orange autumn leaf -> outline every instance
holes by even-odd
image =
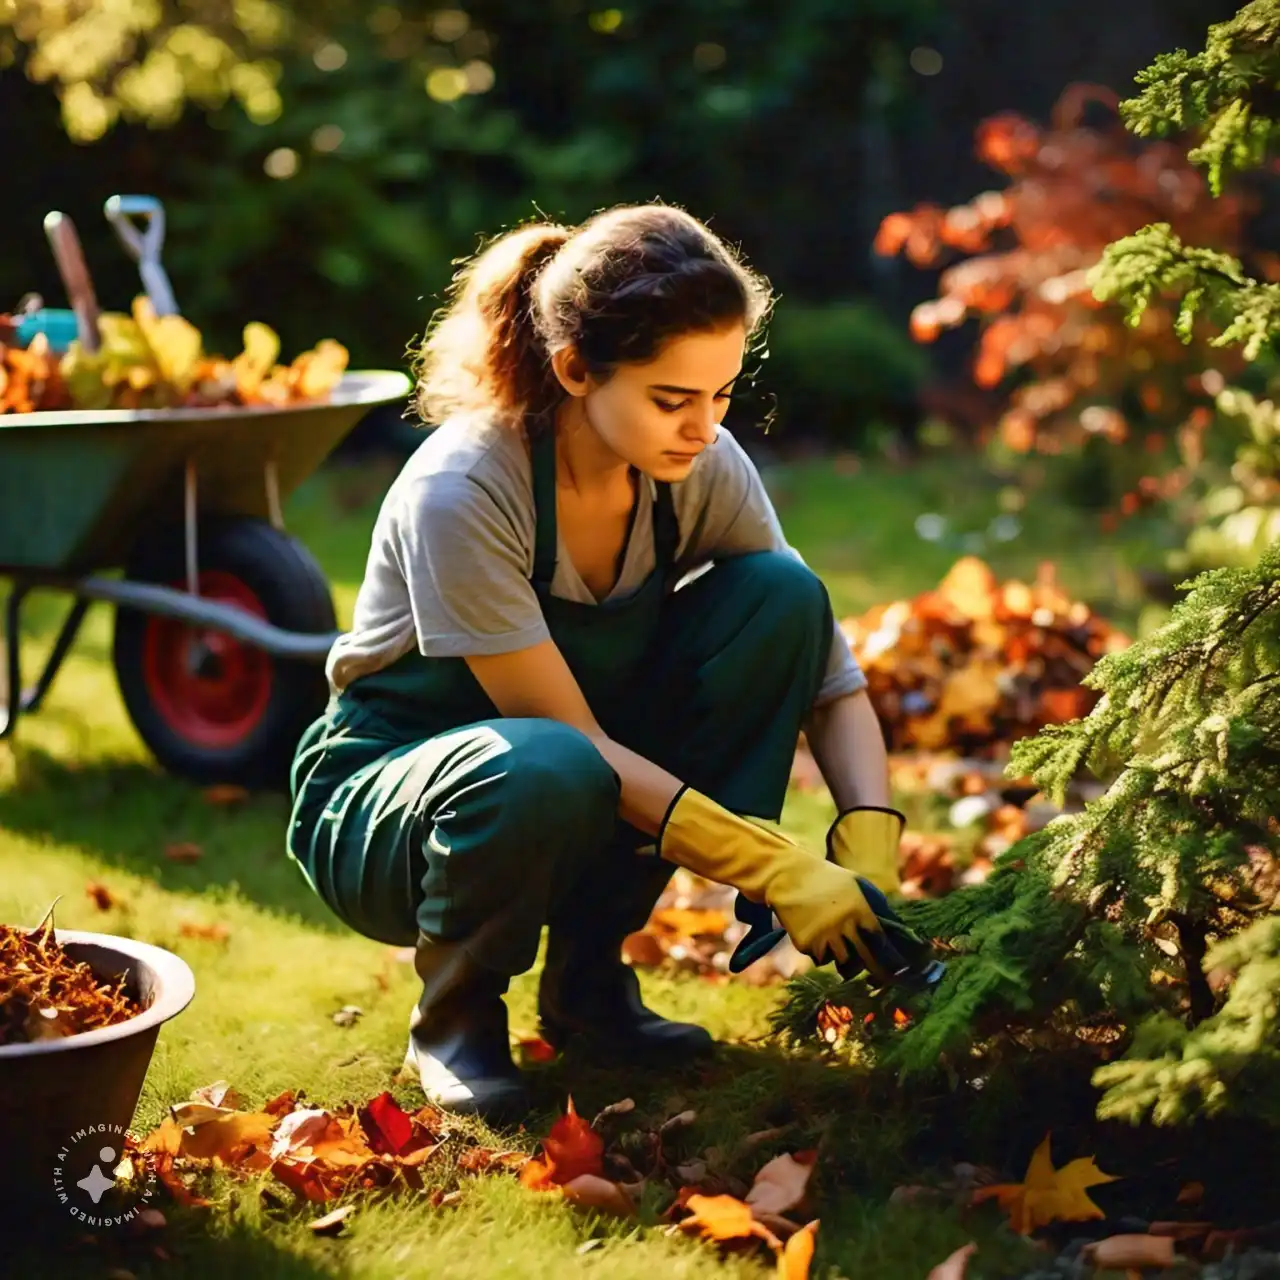
[[[705,1239],[724,1241],[754,1237],[764,1240],[773,1249],[780,1250],[781,1243],[772,1231],[756,1219],[750,1206],[735,1197],[727,1195],[709,1196],[691,1193],[684,1202],[691,1213],[679,1223],[681,1229],[698,1232]]]
[[[815,1219],[790,1236],[777,1259],[777,1280],[808,1280],[815,1247],[815,1239],[819,1221]]]
[[[529,1160],[521,1170],[520,1179],[522,1185],[539,1191],[560,1187],[584,1175],[602,1176],[604,1140],[576,1111],[571,1095],[567,1102],[566,1112],[553,1123],[550,1133],[542,1144],[542,1157]]]
[[[1057,1221],[1081,1221],[1104,1218],[1106,1214],[1088,1197],[1087,1188],[1117,1180],[1115,1176],[1102,1173],[1092,1157],[1077,1158],[1058,1170],[1053,1168],[1050,1151],[1051,1135],[1047,1134],[1032,1156],[1023,1182],[1018,1184],[1001,1184],[980,1188],[974,1192],[971,1202],[975,1205],[994,1198],[1009,1215],[1011,1225],[1016,1232],[1027,1236],[1036,1228]]]
[[[655,910],[652,914],[650,923],[683,937],[706,935],[718,936],[723,934],[729,923],[729,918],[723,910],[706,908],[702,909],[668,907]]]
[[[544,1038],[536,1036],[520,1040],[517,1046],[523,1058],[531,1062],[548,1062],[554,1060],[557,1055],[556,1050]]]
[[[544,1153],[552,1167],[557,1182],[564,1183],[583,1174],[602,1174],[604,1139],[592,1129],[589,1122],[577,1115],[571,1095],[567,1102],[566,1113],[556,1120],[543,1144]]]
[[[519,1180],[520,1184],[531,1190],[551,1190],[557,1186],[551,1165],[545,1161],[537,1158],[532,1158],[524,1164],[520,1171]]]

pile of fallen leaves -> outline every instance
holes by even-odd
[[[18,346],[12,317],[0,316],[0,414],[67,409],[139,409],[208,407],[281,406],[323,398],[338,384],[348,364],[348,352],[340,343],[327,338],[286,365],[277,364],[281,340],[269,326],[253,321],[243,329],[244,350],[232,360],[204,352],[201,332],[180,315],[157,316],[147,296],[136,297],[130,315],[105,311],[98,319],[99,349],[88,353],[77,339],[61,357],[52,351],[45,335],[37,335],[26,348]]]
[[[179,1204],[210,1206],[197,1181],[216,1168],[241,1176],[268,1174],[293,1193],[296,1202],[324,1203],[342,1198],[346,1203],[309,1224],[320,1233],[335,1231],[355,1209],[354,1194],[424,1193],[433,1208],[445,1208],[458,1201],[460,1188],[445,1191],[436,1177],[434,1190],[425,1193],[423,1170],[430,1161],[446,1161],[457,1175],[513,1174],[530,1190],[556,1194],[577,1207],[633,1218],[647,1185],[658,1187],[670,1202],[662,1212],[669,1231],[694,1233],[727,1249],[770,1248],[778,1258],[778,1274],[792,1280],[807,1278],[818,1222],[787,1216],[805,1210],[816,1151],[779,1155],[763,1164],[749,1186],[709,1169],[705,1160],[674,1163],[668,1149],[669,1137],[697,1120],[694,1111],[680,1111],[651,1132],[630,1135],[629,1155],[606,1142],[605,1128],[635,1110],[631,1098],[609,1105],[590,1124],[576,1113],[572,1100],[540,1145],[540,1153],[485,1148],[464,1132],[452,1130],[449,1115],[429,1104],[409,1114],[385,1091],[362,1105],[348,1103],[332,1108],[311,1107],[290,1089],[256,1110],[242,1109],[236,1091],[221,1080],[194,1092],[190,1100],[172,1105],[160,1125],[139,1141],[128,1140],[122,1177],[141,1180],[150,1169]],[[747,1144],[777,1137],[776,1130],[746,1138]]]
[[[972,556],[959,559],[938,587],[908,599],[877,605],[860,617],[842,620],[841,626],[869,681],[869,692],[891,750],[953,750],[972,757],[986,756],[1045,726],[1087,715],[1099,695],[1079,683],[1101,656],[1127,647],[1132,642],[1080,602],[1072,602],[1058,587],[1052,562],[1042,562],[1034,584],[1011,580],[1000,584],[984,561]]]
[[[0,1045],[13,1045],[66,1037],[122,1022],[143,1012],[140,1005],[126,990],[127,974],[106,982],[99,978],[87,963],[73,960],[56,941],[51,914],[34,931],[0,924]]]
[[[130,1137],[117,1177],[141,1179],[149,1169],[179,1204],[209,1208],[198,1180],[215,1168],[243,1178],[267,1174],[292,1195],[294,1205],[328,1206],[307,1225],[317,1234],[337,1234],[367,1196],[416,1193],[431,1210],[447,1210],[459,1202],[469,1178],[513,1175],[529,1191],[554,1195],[576,1208],[647,1222],[652,1229],[694,1236],[726,1252],[768,1251],[780,1280],[808,1280],[818,1229],[813,1181],[820,1149],[809,1148],[773,1155],[746,1177],[727,1171],[756,1149],[785,1139],[786,1129],[771,1129],[743,1136],[730,1157],[718,1148],[679,1156],[676,1137],[698,1121],[696,1111],[682,1110],[653,1127],[635,1123],[635,1104],[629,1097],[605,1107],[589,1122],[577,1112],[571,1099],[535,1152],[489,1149],[432,1105],[406,1113],[386,1091],[364,1103],[315,1108],[289,1089],[257,1110],[245,1110],[235,1090],[222,1080],[173,1105],[160,1125],[139,1142]],[[1173,1267],[1179,1260],[1211,1260],[1249,1247],[1275,1248],[1276,1227],[1221,1229],[1210,1221],[1193,1220],[1205,1191],[1200,1183],[1185,1183],[1164,1220],[1109,1215],[1090,1195],[1092,1188],[1126,1179],[1102,1170],[1092,1156],[1080,1156],[1055,1169],[1047,1133],[1019,1182],[1002,1182],[996,1169],[959,1163],[940,1184],[898,1186],[890,1204],[951,1206],[963,1218],[991,1202],[1003,1212],[1011,1230],[1051,1252],[1060,1249],[1089,1268]],[[962,1280],[976,1247],[971,1242],[938,1264],[930,1280]],[[259,1193],[269,1208],[286,1204],[266,1182]]]

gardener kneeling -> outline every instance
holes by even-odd
[[[623,938],[644,925],[675,864],[739,890],[739,915],[760,932],[777,917],[798,948],[815,959],[876,965],[894,953],[854,873],[892,890],[902,815],[889,808],[883,736],[822,584],[787,544],[755,467],[721,423],[751,339],[768,312],[768,285],[699,221],[667,205],[613,208],[575,229],[533,224],[496,239],[464,269],[421,349],[420,403],[426,420],[440,424],[407,462],[378,515],[352,626],[329,655],[330,709],[304,735],[293,766],[289,851],[317,893],[355,931],[396,946],[413,942],[424,993],[411,1016],[407,1059],[437,1105],[509,1121],[528,1110],[525,1089],[510,1054],[504,994],[512,977],[532,967],[544,924],[550,932],[538,1003],[544,1037],[557,1048],[574,1039],[634,1057],[697,1055],[713,1045],[704,1028],[660,1018],[640,1002],[637,978],[620,957]],[[840,811],[825,858],[740,815],[775,820],[781,815],[797,735],[803,727]]]

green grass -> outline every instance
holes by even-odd
[[[133,1127],[145,1132],[195,1087],[226,1078],[254,1105],[287,1088],[304,1088],[313,1105],[362,1099],[389,1087],[407,1108],[421,1104],[416,1088],[391,1082],[403,1054],[407,1015],[417,996],[412,969],[387,948],[353,935],[314,897],[281,850],[286,800],[261,794],[239,809],[212,808],[195,789],[156,771],[125,717],[109,666],[110,615],[97,606],[43,711],[23,723],[17,743],[0,749],[0,920],[34,925],[56,897],[59,926],[128,934],[170,948],[190,962],[198,980],[195,1000],[161,1034]],[[526,1132],[500,1140],[530,1147],[570,1092],[585,1115],[625,1095],[636,1099],[638,1122],[656,1122],[688,1106],[699,1114],[677,1150],[688,1157],[714,1146],[744,1179],[776,1152],[820,1145],[818,1275],[918,1277],[970,1237],[982,1242],[970,1276],[1006,1275],[1023,1248],[987,1213],[963,1222],[950,1213],[888,1207],[892,1186],[916,1177],[903,1146],[915,1123],[909,1095],[886,1106],[860,1105],[861,1080],[850,1070],[784,1054],[759,1041],[779,992],[645,972],[642,985],[656,1009],[701,1021],[725,1043],[708,1069],[687,1072],[615,1071],[562,1060],[533,1072],[538,1111]],[[466,1181],[461,1199],[446,1210],[408,1201],[361,1208],[340,1238],[320,1239],[305,1230],[312,1208],[270,1215],[251,1185],[220,1180],[213,1210],[187,1213],[167,1207],[169,1263],[102,1231],[97,1243],[57,1255],[57,1275],[102,1276],[111,1265],[148,1275],[326,1276],[461,1278],[572,1274],[618,1277],[766,1275],[760,1257],[719,1258],[712,1248],[664,1234],[649,1202],[639,1224],[603,1221],[496,1177]],[[907,473],[879,468],[848,477],[818,462],[794,465],[769,474],[790,538],[828,582],[840,613],[933,585],[954,557],[917,539],[911,525],[922,509],[948,512],[959,526],[988,519],[998,508],[975,465],[938,462]],[[311,546],[331,576],[342,621],[348,620],[378,499],[390,471],[369,467],[331,471],[308,484],[289,505],[290,526]],[[1059,508],[1042,512],[1022,539],[989,558],[999,573],[1033,574],[1038,557],[1054,557],[1071,592],[1113,602],[1121,620],[1137,616],[1131,554],[1121,545],[1098,545],[1091,521]],[[806,840],[820,840],[832,810],[823,797],[792,796],[783,822]],[[510,1000],[513,1031],[532,1036],[535,972],[517,979]],[[59,602],[38,599],[29,632],[28,669],[51,638]],[[781,1123],[791,1126],[785,1138],[754,1152],[739,1147],[743,1135]],[[223,943],[182,936],[185,920],[227,925]],[[201,860],[185,866],[163,856],[176,841],[201,845]],[[104,883],[118,904],[104,913],[85,894],[88,881]],[[365,1011],[354,1027],[340,1028],[330,1016],[347,1003]],[[19,1270],[50,1269],[49,1254],[17,1254]]]

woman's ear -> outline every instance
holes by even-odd
[[[580,398],[586,395],[589,389],[589,376],[584,362],[574,344],[568,344],[556,350],[551,356],[552,369],[559,383],[568,395]]]

